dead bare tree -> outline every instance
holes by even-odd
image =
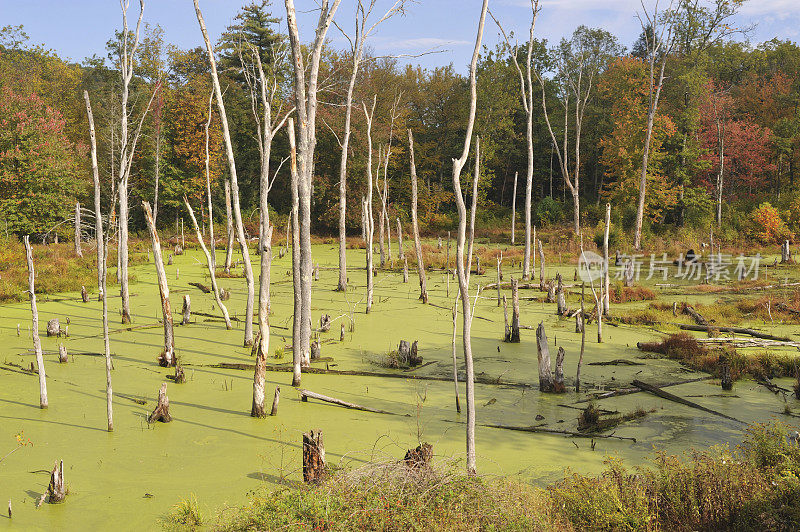
[[[336,291],[345,291],[347,287],[346,262],[346,185],[348,152],[351,129],[351,122],[353,95],[355,85],[363,57],[366,41],[379,24],[398,13],[402,13],[406,0],[396,0],[380,19],[368,26],[368,21],[376,4],[376,0],[358,0],[356,7],[355,27],[352,35],[345,32],[341,26],[332,21],[349,43],[351,58],[351,68],[346,99],[344,132],[340,143],[341,153],[339,172],[339,277]]]
[[[144,0],[139,0],[140,10],[131,47],[129,51],[129,29],[127,19],[127,13],[131,0],[119,0],[122,11],[123,25],[120,64],[120,71],[122,75],[120,142],[120,154],[118,178],[119,227],[118,248],[119,273],[122,303],[122,322],[127,324],[131,322],[128,270],[128,221],[129,215],[128,186],[131,164],[135,147],[135,141],[130,143],[128,128],[128,112],[129,86],[133,75],[134,63],[134,57],[139,45],[140,30],[143,17],[144,5]]]
[[[221,299],[220,292],[216,277],[214,260],[207,246],[206,246],[193,210],[186,196],[184,196],[184,204],[188,212],[194,228],[198,242],[203,252],[206,256],[212,290],[214,294],[215,300],[222,313],[228,330],[233,329],[227,308]]]
[[[302,45],[300,39],[294,0],[285,0],[287,23],[294,75],[294,97],[299,129],[297,148],[298,200],[299,252],[299,276],[293,280],[300,284],[300,320],[295,319],[294,324],[300,328],[299,334],[294,336],[293,353],[305,361],[310,360],[312,258],[310,232],[311,193],[314,153],[316,145],[316,126],[318,79],[322,52],[328,30],[342,0],[320,0],[318,4],[320,12],[313,43],[307,47],[308,56]],[[306,58],[308,62],[308,73],[306,69]]]
[[[266,358],[269,350],[270,327],[269,322],[269,311],[266,305],[259,305],[259,339],[257,349],[253,388],[253,397],[251,411],[251,417],[266,418],[265,389]],[[272,242],[273,227],[270,225],[265,228],[262,237],[261,263],[262,262],[260,283],[268,292],[270,280],[270,266],[272,258]]]
[[[665,69],[668,57],[672,51],[675,44],[674,28],[669,13],[673,0],[671,0],[667,12],[659,11],[659,0],[656,0],[652,11],[648,11],[642,2],[642,12],[637,15],[641,25],[645,42],[649,76],[648,109],[640,175],[634,242],[634,249],[641,250],[641,236],[646,196],[647,174],[650,152],[653,127],[661,93],[665,79]]]
[[[294,122],[293,118],[289,118],[287,128],[290,150],[290,167],[291,179],[292,211],[290,216],[292,229],[292,266],[293,288],[293,343],[292,347],[293,353],[293,386],[299,386],[301,382],[301,367],[310,365],[310,352],[300,349],[300,340],[302,328],[300,321],[302,317],[302,300],[300,256],[300,233],[298,220],[299,214],[299,179],[297,163],[297,155]]]
[[[603,245],[603,313],[606,317],[610,315],[610,297],[609,293],[610,287],[609,256],[609,238],[611,219],[611,207],[610,203],[606,203],[606,208],[605,223]]]
[[[513,190],[512,199],[512,205],[511,228],[511,246],[515,245],[515,237],[516,215],[516,204],[517,190],[518,176],[518,172],[515,171]]]
[[[364,201],[366,248],[366,265],[365,267],[367,279],[366,284],[366,305],[365,312],[369,313],[371,309],[373,301],[373,249],[374,227],[374,219],[372,207],[373,188],[372,173],[372,124],[378,95],[374,95],[371,110],[367,109],[366,103],[362,102],[363,109],[367,123],[367,128],[366,132],[367,140],[367,163],[366,167],[367,177],[367,193]],[[379,153],[378,169],[380,166],[380,151]],[[383,249],[381,245],[381,254],[383,254]]]
[[[227,159],[229,164],[230,182],[233,212],[235,220],[236,234],[242,256],[247,287],[247,299],[244,323],[244,345],[249,346],[253,344],[253,329],[252,325],[255,293],[253,271],[243,224],[241,212],[238,181],[233,150],[226,111],[218,76],[214,52],[199,5],[199,0],[194,0],[194,5],[198,21],[204,40],[211,68],[211,74],[225,143]]]
[[[42,349],[38,329],[39,325],[38,312],[35,290],[35,272],[34,267],[33,254],[28,235],[24,235],[24,242],[26,253],[28,272],[28,288],[31,306],[32,320],[31,330],[40,388],[40,408],[44,409],[48,407],[48,402],[46,382],[46,375],[44,366]]]
[[[457,238],[456,256],[457,260],[456,268],[462,304],[463,327],[462,336],[466,373],[467,432],[466,437],[467,470],[469,474],[476,474],[475,426],[474,383],[474,371],[471,341],[472,312],[469,302],[469,281],[468,272],[465,272],[465,252],[464,248],[466,239],[467,213],[460,182],[461,172],[469,154],[477,106],[477,90],[476,69],[481,46],[488,4],[488,0],[484,0],[479,21],[476,42],[470,66],[470,107],[463,149],[460,158],[453,160],[453,181],[454,193],[459,214],[459,226]],[[469,232],[474,233],[474,221]],[[475,174],[474,179],[479,179]]]
[[[525,72],[520,66],[517,52],[518,45],[511,46],[510,39],[497,19],[492,14],[492,17],[500,29],[511,52],[511,56],[519,76],[520,84],[521,98],[526,115],[526,137],[528,161],[526,179],[525,212],[525,245],[523,263],[523,280],[529,280],[531,275],[531,209],[534,161],[533,144],[533,78],[532,74],[533,68],[532,62],[533,58],[534,34],[535,25],[540,9],[538,0],[530,0],[531,10],[531,20],[528,39]]]
[[[75,206],[74,223],[74,244],[76,256],[82,257],[81,240],[81,221],[80,202],[76,202]]]
[[[160,241],[153,217],[151,208],[148,201],[143,201],[142,204],[144,210],[145,218],[151,237],[152,250],[155,264],[162,306],[164,333],[164,351],[159,357],[159,364],[166,367],[175,366],[173,321],[169,296],[169,289],[163,263],[162,253]]]
[[[235,235],[233,220],[232,204],[231,195],[230,179],[226,178],[224,185],[225,193],[226,217],[226,233],[227,237],[226,244],[226,250],[224,268],[225,273],[229,274],[232,266],[233,258],[233,251]]]
[[[420,290],[420,298],[424,304],[428,304],[428,298],[425,269],[419,232],[417,201],[418,194],[417,177],[414,156],[414,148],[413,135],[411,129],[408,129],[410,161],[410,171],[412,194],[412,203],[411,207],[412,225],[419,278]]]
[[[97,155],[96,138],[94,120],[88,92],[84,90],[84,96],[87,112],[89,125],[94,193],[95,225],[98,278],[98,288],[102,302],[102,313],[104,348],[106,376],[107,422],[107,430],[110,432],[114,430],[113,419],[113,393],[111,379],[111,372],[112,366],[108,322],[108,307],[106,287],[108,242],[104,237],[103,220],[101,206],[101,195]]]

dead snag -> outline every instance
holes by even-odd
[[[413,344],[409,344],[409,342],[405,340],[401,340],[398,349],[398,359],[401,365],[405,366],[414,367],[419,366],[422,362],[422,357],[418,355],[418,342],[414,340]]]
[[[303,450],[303,478],[305,483],[319,483],[324,479],[326,471],[325,451],[322,436],[322,431],[318,429],[303,434],[302,446]]]
[[[165,382],[160,387],[157,406],[153,411],[148,418],[148,423],[152,423],[159,421],[166,423],[172,420],[169,410],[169,400],[167,396],[167,383]]]
[[[187,293],[183,297],[182,316],[182,320],[181,325],[187,325],[190,323],[191,313],[191,304],[190,297]]]
[[[36,361],[37,372],[39,376],[40,392],[40,408],[48,408],[48,403],[46,381],[46,375],[44,365],[43,356],[39,334],[39,322],[38,311],[35,292],[35,272],[33,260],[33,252],[27,234],[24,239],[28,272],[29,289],[29,293],[32,317],[32,322],[31,331]],[[48,322],[48,337],[50,325]],[[56,329],[58,327],[56,319]]]
[[[168,257],[167,265],[170,266],[174,265],[173,264],[173,255],[171,252]]]
[[[719,355],[719,363],[721,374],[721,386],[723,390],[728,391],[732,390],[733,384],[729,359],[725,353]]]
[[[398,254],[399,258],[405,259],[403,244],[403,240],[402,227],[399,217],[396,218],[397,223],[398,245]]]
[[[551,361],[548,343],[543,323],[541,321],[536,331],[537,341],[538,369],[540,391],[545,392],[553,392],[553,377],[551,371]]]
[[[51,472],[49,485],[47,490],[48,502],[52,504],[62,502],[65,498],[67,494],[63,471],[63,460],[59,460],[55,465]]]
[[[67,351],[64,345],[63,344],[59,344],[59,362],[62,363],[66,363],[68,360],[68,356]]]
[[[565,295],[563,286],[562,277],[559,272],[556,277],[556,290],[557,312],[558,315],[561,316],[565,315],[568,311],[565,300]]]
[[[512,317],[510,330],[507,327],[507,334],[505,340],[506,342],[515,343],[520,343],[520,321],[519,316],[520,312],[519,308],[518,285],[518,280],[512,276],[511,279],[512,303]]]
[[[428,304],[428,295],[427,291],[425,270],[422,253],[422,248],[420,240],[417,210],[417,177],[414,156],[413,135],[411,129],[408,130],[409,142],[410,166],[412,205],[411,209],[412,219],[412,225],[419,278],[420,290],[420,298],[424,304]]]
[[[88,303],[89,299],[88,293],[84,285],[81,288],[81,298],[83,303]]]
[[[404,464],[411,469],[419,471],[430,469],[433,456],[432,445],[426,442],[427,443],[422,443],[415,448],[407,451],[403,459]]]
[[[169,288],[167,282],[162,256],[160,241],[149,202],[143,200],[142,204],[144,211],[145,217],[151,237],[151,241],[159,288],[162,306],[164,333],[164,351],[158,356],[159,365],[166,367],[175,365],[173,321],[169,296]]]
[[[403,283],[408,283],[409,279],[408,266],[407,259],[404,255],[403,258]]]
[[[546,284],[547,294],[545,302],[552,303],[556,302],[556,287],[555,283],[548,281]]]
[[[328,332],[331,327],[331,317],[327,314],[323,314],[320,318],[320,323],[319,328],[320,332]]]
[[[173,375],[172,380],[177,384],[182,384],[186,382],[186,378],[184,369],[180,364],[176,364],[174,376]]]
[[[542,292],[545,288],[545,280],[544,282],[545,274],[545,257],[541,240],[538,240],[538,246],[540,262],[539,271],[539,288]]]
[[[314,340],[310,345],[310,360],[319,360],[321,357],[321,346],[319,340]]]
[[[62,336],[61,335],[60,323],[58,318],[54,318],[49,320],[47,326],[47,336],[50,337],[54,336],[58,337]]]
[[[708,326],[708,321],[701,315],[690,305],[684,304],[682,310],[683,314],[689,315],[698,325],[703,325]]]
[[[792,263],[790,245],[788,240],[781,244],[781,263]]]
[[[565,356],[565,352],[563,347],[559,347],[556,359],[556,364],[554,380],[553,387],[553,393],[565,393],[564,377],[563,370],[563,361]]]
[[[502,298],[504,314],[504,341],[510,341],[511,334],[511,330],[509,326],[508,313],[508,309],[507,300],[505,295],[503,295]]]
[[[583,333],[584,329],[584,322],[582,312],[577,312],[575,315],[576,322],[575,331],[577,333]]]
[[[274,397],[271,409],[270,416],[276,416],[278,412],[278,409],[280,397],[280,388],[279,386],[275,388]]]
[[[343,342],[345,339],[345,327],[344,322],[341,323],[340,332],[340,342]]]

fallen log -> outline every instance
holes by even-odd
[[[678,326],[683,330],[708,332],[710,330],[715,330],[721,332],[725,332],[748,335],[756,338],[779,341],[790,341],[790,339],[786,337],[780,337],[765,333],[760,332],[752,329],[740,327],[727,327],[703,325],[681,324]]]
[[[609,434],[583,433],[565,430],[551,429],[545,428],[541,426],[513,426],[489,424],[482,424],[481,426],[500,429],[528,432],[554,434],[569,436],[583,438],[600,438],[626,440],[636,443],[637,442],[636,438],[617,436],[613,434]]]
[[[189,282],[188,284],[197,288],[206,294],[211,293],[211,288],[201,283],[197,282]]]
[[[347,408],[375,413],[394,415],[403,415],[387,411],[368,407],[344,401],[328,396],[303,389],[298,390],[301,396],[301,401],[307,402],[309,398],[315,399],[333,404]],[[408,414],[404,414],[406,417],[411,416]]]
[[[800,348],[800,342],[792,341],[791,340],[785,341],[771,340],[750,338],[738,337],[716,337],[714,338],[699,338],[696,342],[703,344],[712,344],[727,345],[738,348],[758,347],[759,348],[782,347],[795,347]]]
[[[578,400],[573,404],[578,404],[596,400],[642,392],[643,390],[637,387],[632,388],[621,388],[594,395],[589,398]],[[707,380],[711,379],[713,377],[709,375],[698,378],[683,380],[665,384],[659,387],[663,388]]]
[[[682,311],[684,314],[688,315],[694,319],[697,324],[703,326],[707,326],[708,324],[707,320],[701,315],[690,305],[684,304]]]
[[[621,365],[626,366],[640,366],[645,364],[640,362],[636,362],[624,359],[614,359],[614,360],[602,362],[594,362],[588,363],[588,365],[597,366],[617,366]]]
[[[339,370],[315,367],[302,368],[305,373],[316,374],[393,378],[434,381],[445,382],[452,382],[452,377],[444,377],[404,373],[386,373],[352,370]],[[499,378],[493,378],[477,375],[473,381],[478,384],[524,388],[533,388],[531,384],[511,381],[504,381]],[[184,367],[205,367],[223,369],[251,371],[255,368],[255,364],[222,362],[215,364],[184,364]],[[292,372],[294,368],[290,365],[266,365],[266,371],[279,372]],[[458,382],[466,382],[462,378]]]
[[[633,385],[643,390],[665,399],[697,409],[717,416],[744,424],[744,422],[720,412],[710,409],[691,401],[665,391],[659,387],[651,385],[635,379],[632,382]]]

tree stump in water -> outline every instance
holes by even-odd
[[[340,342],[343,342],[345,339],[345,327],[344,322],[341,323],[340,334]]]
[[[168,257],[167,265],[172,266],[173,264],[173,254],[170,253]]]
[[[88,293],[84,285],[81,288],[81,294],[82,302],[84,303],[88,303],[89,299]]]
[[[190,297],[187,293],[183,297],[182,315],[182,319],[181,324],[183,325],[187,325],[190,323],[191,311],[191,304]]]
[[[563,364],[565,353],[563,347],[559,347],[556,359],[556,365],[552,393],[565,393],[566,391],[564,383]]]
[[[553,377],[551,371],[551,361],[548,343],[543,323],[541,321],[536,331],[539,384],[541,392],[553,392]]]
[[[147,419],[148,423],[152,423],[159,421],[166,423],[172,420],[169,410],[169,400],[166,393],[167,389],[167,384],[166,382],[161,385],[159,392],[158,402],[156,407]]]
[[[310,344],[310,360],[317,360],[321,358],[321,347],[319,342],[320,341],[316,340]]]
[[[562,277],[559,272],[556,276],[556,291],[557,309],[557,313],[560,317],[567,313],[567,309],[565,299],[565,295],[563,287]]]
[[[414,367],[420,365],[422,362],[422,358],[418,354],[418,342],[414,340],[413,344],[409,344],[409,342],[405,340],[401,340],[398,349],[398,359],[401,365],[406,365],[410,367]]]
[[[60,323],[58,318],[54,318],[49,320],[47,326],[47,336],[50,337],[54,336],[59,337],[61,334]]]
[[[175,246],[174,250],[174,254],[177,256],[182,255],[184,252],[183,247],[179,244]]]
[[[303,456],[303,478],[305,483],[319,483],[324,479],[326,472],[325,452],[321,430],[312,430],[308,433],[304,433],[302,442]]]
[[[225,301],[229,300],[230,296],[230,291],[226,289],[220,289],[220,293],[219,293],[221,301]]]
[[[576,323],[575,332],[578,333],[583,333],[584,327],[584,323],[583,316],[581,312],[577,312],[575,315]]]
[[[55,465],[52,471],[51,470],[50,481],[47,489],[48,503],[58,503],[63,501],[66,496],[66,488],[64,480],[63,467],[63,460],[59,460]]]
[[[728,358],[724,353],[719,356],[719,362],[721,374],[721,385],[723,390],[728,391],[732,390],[733,384],[730,365]]]
[[[438,242],[437,247],[440,251],[442,248],[442,239],[440,235],[438,238]]]
[[[276,416],[278,412],[278,408],[280,397],[280,388],[279,386],[275,388],[274,397],[271,409],[270,416]]]
[[[183,368],[179,363],[175,367],[175,372],[173,380],[176,384],[182,384],[186,382],[185,372]]]
[[[430,470],[433,455],[432,450],[432,445],[428,443],[423,443],[413,449],[409,449],[406,453],[403,459],[404,464],[408,467],[415,470]]]
[[[324,314],[320,317],[320,321],[319,330],[322,332],[327,332],[330,330],[331,326],[331,319],[329,315],[328,314]]]
[[[403,265],[404,263],[403,270],[403,283],[408,283],[409,281],[408,264],[407,259],[404,255],[403,258]]]
[[[512,313],[511,326],[506,328],[506,336],[505,341],[512,343],[520,343],[520,320],[519,315],[520,315],[518,291],[518,280],[511,276],[512,306]]]
[[[547,295],[545,301],[547,303],[556,303],[556,285],[551,281],[546,282]]]
[[[279,250],[279,257],[277,258],[281,259],[283,258],[286,252],[285,248],[281,247]]]
[[[792,263],[790,245],[788,240],[781,244],[781,263]]]
[[[59,344],[59,362],[61,363],[65,363],[69,360],[67,360],[68,354],[67,356],[67,351],[63,344]]]

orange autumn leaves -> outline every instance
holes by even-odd
[[[610,124],[610,132],[600,141],[603,150],[600,162],[606,170],[606,183],[602,194],[615,205],[632,205],[636,203],[641,172],[642,158],[649,105],[649,84],[647,68],[642,61],[629,57],[621,57],[611,65],[598,86],[598,96],[607,103],[606,117]],[[654,120],[648,176],[645,213],[653,221],[662,221],[664,212],[678,203],[678,190],[668,180],[662,169],[664,154],[662,148],[666,139],[675,133],[675,125],[668,116],[658,113]]]

